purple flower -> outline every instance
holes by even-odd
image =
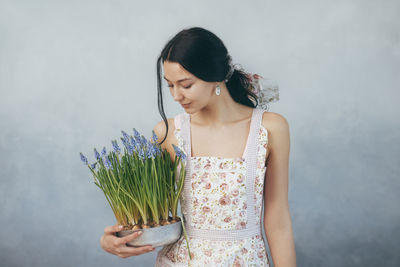
[[[173,144],[172,145],[173,147],[177,157],[179,157],[183,159],[184,161],[186,158],[185,152],[184,154],[183,152],[180,148]]]
[[[96,159],[99,160],[100,159],[100,155],[98,151],[97,152],[96,148],[94,148],[94,154]]]
[[[147,158],[152,158],[154,159],[157,153],[156,147],[151,143],[149,141],[147,151]]]
[[[118,145],[116,140],[112,141],[113,148],[116,153],[120,153],[121,150]]]
[[[129,137],[127,133],[122,130],[121,132],[122,132],[124,139],[128,140]]]
[[[130,135],[130,140],[131,144],[134,149],[137,149],[137,145],[135,139],[131,136]]]
[[[83,152],[80,152],[80,157],[83,162],[87,165],[88,165],[88,161],[86,157],[81,153]]]
[[[156,152],[154,152],[158,155],[162,153],[161,148],[160,150],[159,145],[156,145],[155,143],[154,148]]]
[[[133,148],[127,139],[125,139],[121,138],[123,144],[128,151],[128,152],[131,156],[133,153]]]
[[[133,130],[135,138],[140,138],[140,134],[134,127]]]
[[[135,142],[136,146],[135,146],[137,150],[140,148],[142,148],[144,145],[142,141],[141,137],[135,137]]]
[[[158,137],[155,133],[153,129],[152,131],[152,140],[153,142],[157,142],[158,141]]]
[[[91,168],[93,169],[97,168],[96,167],[97,162],[96,162],[92,164],[91,163]]]
[[[128,147],[129,147],[126,139],[122,138],[120,138],[122,142],[126,149],[128,149]]]
[[[111,166],[112,168],[111,163],[107,155],[104,157],[104,164],[106,168],[107,169],[111,168]]]
[[[154,158],[153,155],[152,151],[149,147],[149,149],[147,149],[146,154],[146,158]]]
[[[106,155],[106,149],[104,146],[101,152],[101,155],[104,156]]]
[[[147,144],[147,140],[142,134],[141,139],[141,144],[145,147]]]
[[[141,146],[140,147],[144,144],[142,144],[142,140],[139,132],[134,128],[133,129],[134,133],[134,137],[136,141],[137,147]]]
[[[143,160],[145,159],[145,156],[143,148],[140,148],[138,152],[140,152],[138,154],[140,159]]]

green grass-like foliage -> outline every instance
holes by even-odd
[[[134,136],[129,135],[123,131],[121,141],[125,145],[122,152],[116,140],[112,140],[113,150],[107,153],[105,146],[100,154],[95,148],[94,153],[96,160],[93,164],[89,164],[86,157],[80,152],[81,159],[88,167],[94,176],[94,182],[103,192],[119,224],[124,225],[126,229],[142,229],[161,226],[181,221],[184,229],[183,219],[177,213],[178,205],[184,184],[185,176],[185,163],[186,155],[176,146],[172,145],[175,151],[175,157],[173,161],[169,152],[157,143],[157,137],[154,132],[150,141],[134,129]],[[186,232],[184,228],[185,237],[187,242]],[[190,257],[190,251],[188,247]]]

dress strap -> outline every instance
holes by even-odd
[[[182,129],[182,121],[183,117],[182,114],[179,114],[175,116],[174,119],[175,129]]]
[[[255,210],[254,187],[256,175],[257,165],[257,160],[259,145],[259,140],[258,135],[262,121],[262,117],[264,110],[256,108],[254,110],[254,115],[251,124],[249,136],[249,142],[245,160],[246,162],[246,202],[248,206],[247,213],[248,223],[248,227],[253,229],[257,229],[256,222]]]
[[[186,140],[187,140],[185,134],[184,135],[185,129],[185,113],[182,113],[175,116],[174,119],[175,130],[174,131],[175,138],[177,139],[178,147],[185,155],[187,155]],[[177,181],[179,181],[180,173],[181,169],[181,165],[179,164],[177,168],[176,176]]]
[[[183,113],[176,115],[174,118],[175,129],[174,133],[175,137],[177,140],[179,149],[181,149],[186,155],[187,153],[187,151],[185,145],[186,141],[185,140],[184,130],[185,128],[185,117],[184,113]]]

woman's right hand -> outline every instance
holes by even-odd
[[[118,224],[114,225],[105,227],[104,233],[101,237],[100,242],[102,248],[106,251],[110,253],[118,256],[122,258],[126,258],[131,256],[135,256],[156,250],[150,245],[139,247],[132,247],[126,246],[126,243],[131,241],[138,237],[141,231],[137,231],[131,234],[124,237],[117,237],[115,234],[116,232],[121,231]]]

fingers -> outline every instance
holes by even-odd
[[[129,256],[134,256],[139,255],[150,252],[156,250],[150,245],[146,245],[148,246],[136,247],[130,247],[124,246],[126,247],[120,247],[119,250],[120,257]]]
[[[119,245],[122,245],[127,243],[135,239],[141,235],[143,231],[137,231],[124,237],[118,238],[119,240]]]
[[[120,229],[118,224],[114,224],[116,225],[110,226],[105,227],[104,232],[106,234],[114,234],[114,233],[119,231],[123,229]]]
[[[117,249],[118,251],[118,256],[125,258],[131,256],[135,256],[150,252],[156,250],[150,245],[149,245],[138,247],[130,247],[125,244],[133,240],[139,236],[142,231],[138,231],[122,238],[118,238],[119,240],[115,244],[119,244]]]
[[[136,231],[124,237],[116,237],[114,233],[121,231],[118,224],[113,225],[105,227],[104,232],[105,233],[102,237],[100,241],[104,250],[105,250],[122,258],[126,258],[132,256],[141,255],[141,254],[150,252],[156,249],[149,245],[138,247],[130,247],[125,244],[129,242],[140,236],[143,231]]]

